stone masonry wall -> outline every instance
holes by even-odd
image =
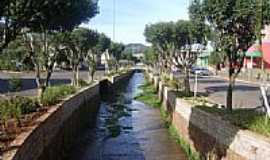
[[[62,159],[64,155],[71,145],[81,129],[89,122],[88,117],[92,117],[92,121],[93,120],[98,109],[99,105],[99,86],[100,85],[96,84],[91,87],[82,90],[78,93],[68,98],[61,103],[57,105],[50,108],[48,112],[36,120],[37,125],[32,127],[32,129],[18,136],[12,145],[17,147],[13,150],[9,152],[4,154],[3,159],[6,160],[48,160],[55,160]]]
[[[270,160],[270,139],[252,132],[240,129],[223,120],[219,117],[213,115],[199,109],[191,106],[191,104],[184,100],[176,97],[175,93],[167,87],[161,87],[164,86],[161,81],[159,84],[159,96],[165,106],[163,106],[165,110],[169,113],[172,123],[184,139],[191,144],[192,148],[196,150],[202,154],[205,158],[211,156],[215,156],[216,159],[229,160]],[[154,81],[154,76],[151,80]]]
[[[36,120],[36,125],[29,129],[29,131],[21,134],[16,138],[12,144],[13,148],[8,152],[4,153],[3,160],[60,160],[65,159],[66,153],[68,153],[71,146],[74,142],[78,136],[80,132],[90,124],[96,124],[94,123],[100,104],[100,84],[95,84],[90,87],[83,89],[79,92],[67,98],[61,103],[50,108],[49,111]],[[126,81],[128,76],[132,75],[132,72],[118,77],[113,77],[113,85],[122,81]]]

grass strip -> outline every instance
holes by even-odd
[[[139,88],[142,90],[142,93],[138,95],[135,99],[144,103],[154,108],[156,108],[160,109],[160,112],[161,116],[165,123],[169,133],[177,143],[183,150],[186,154],[189,160],[200,160],[200,157],[198,152],[193,151],[189,143],[184,140],[177,131],[175,127],[168,121],[168,113],[161,107],[162,105],[156,93],[156,91],[154,87],[151,83],[147,82]]]

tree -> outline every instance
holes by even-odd
[[[202,44],[203,44],[205,39],[204,40],[205,34],[203,30],[207,27],[205,26],[207,25],[201,25],[200,27],[202,30],[197,30],[198,26],[194,21],[187,21],[181,20],[175,23],[174,39],[172,43],[174,47],[171,53],[172,61],[175,67],[179,68],[184,70],[184,90],[187,95],[190,93],[190,81],[189,83],[190,71],[191,67],[196,63],[197,57],[200,52]],[[197,48],[194,48],[195,43],[196,45]]]
[[[79,78],[80,80],[79,73],[80,69],[79,66],[86,56],[90,46],[89,44],[91,39],[90,34],[90,30],[85,28],[79,28],[75,29],[71,32],[66,34],[70,37],[66,38],[65,45],[67,49],[66,52],[67,52],[67,56],[69,60],[72,67],[73,76],[72,81],[72,85],[77,86],[79,85]]]
[[[85,59],[88,65],[89,77],[89,82],[92,82],[94,79],[94,75],[96,71],[97,67],[97,62],[99,54],[99,52],[97,52],[96,48],[98,44],[99,40],[99,36],[100,34],[95,31],[89,30],[89,39],[88,43],[89,47],[87,54],[86,53]]]
[[[169,69],[168,63],[170,63],[168,61],[170,54],[169,52],[172,44],[174,28],[173,27],[173,22],[165,23],[167,22],[162,22],[154,24],[148,25],[147,25],[145,29],[144,34],[146,38],[146,41],[152,44],[154,48],[156,48],[159,54],[158,55],[158,60],[159,72],[160,74],[165,72],[165,71]]]
[[[76,26],[82,23],[87,21],[95,15],[97,14],[97,1],[91,0],[79,0],[75,1],[71,0],[64,1],[58,0],[38,0],[40,1],[32,0],[2,0],[0,6],[0,19],[3,20],[4,32],[3,38],[0,43],[0,52],[12,41],[19,35],[21,34],[23,28],[28,28],[32,31],[46,33],[47,31],[58,30],[72,29]]]
[[[98,43],[94,48],[95,53],[100,57],[104,52],[108,51],[111,45],[111,39],[106,36],[105,34],[101,33],[100,35],[99,33]],[[108,62],[108,59],[107,60]]]
[[[205,31],[208,27],[202,22],[198,28],[198,23],[191,21],[180,20],[175,23],[171,22],[167,23],[159,23],[146,27],[145,33],[146,39],[147,37],[148,42],[152,43],[154,48],[156,48],[159,52],[158,56],[159,66],[167,68],[165,69],[170,70],[172,66],[179,68],[184,70],[185,75],[184,82],[184,89],[186,94],[190,94],[190,89],[189,76],[190,68],[195,64],[197,57],[198,51],[192,51],[192,45],[196,43],[201,43],[202,45],[205,41]]]
[[[37,33],[33,34],[34,33],[28,33],[30,34],[26,34],[23,36],[24,42],[21,44],[25,46],[28,54],[26,56],[27,59],[30,59],[34,66],[36,74],[35,76],[37,87],[38,85],[39,92],[39,96],[43,95],[42,94],[49,85],[49,81],[53,72],[54,67],[58,58],[64,51],[64,47],[62,44],[66,36],[61,33],[56,33],[48,35],[46,42],[46,46],[47,50],[48,51],[44,52],[44,45],[42,40],[42,35]],[[45,80],[44,81],[41,75],[41,71],[43,68],[46,72]]]
[[[125,48],[124,44],[120,43],[118,43],[112,42],[110,47],[109,52],[110,53],[114,56],[112,57],[115,58],[115,68],[117,72],[119,65],[119,61],[121,58],[123,54],[123,52],[125,49]]]
[[[65,44],[67,44],[65,40],[68,39],[67,32],[71,30],[78,25],[82,23],[87,21],[95,15],[97,14],[97,3],[91,0],[83,0],[75,1],[69,0],[68,2],[47,0],[42,0],[40,1],[30,1],[22,3],[27,6],[24,11],[20,11],[24,13],[29,10],[28,17],[23,23],[24,29],[20,29],[19,33],[23,35],[24,39],[24,44],[27,46],[30,59],[32,59],[32,63],[35,64],[36,78],[36,82],[40,92],[39,96],[43,93],[49,84],[50,78],[53,72],[54,66],[58,57],[59,53],[67,50]],[[10,21],[15,24],[24,19],[17,19],[15,12],[14,15],[9,15],[4,18],[8,20],[5,24]],[[43,67],[46,71],[46,77],[44,82],[41,78],[40,71]],[[30,12],[34,9],[34,13]],[[23,2],[22,0],[17,2]],[[30,6],[30,9],[26,8]]]
[[[155,68],[156,64],[156,63],[158,60],[158,55],[156,51],[153,47],[148,47],[144,52],[144,63],[150,66]]]
[[[208,21],[212,26],[218,34],[219,40],[221,47],[221,51],[225,52],[229,67],[229,82],[227,94],[227,100],[226,105],[229,110],[232,110],[232,94],[235,83],[235,79],[241,71],[244,62],[245,52],[248,48],[256,39],[255,35],[255,31],[256,11],[256,0],[204,0],[202,3],[204,13]]]

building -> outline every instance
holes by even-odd
[[[264,36],[262,40],[262,45],[260,46],[261,45],[257,42],[248,49],[246,53],[246,56],[244,64],[245,68],[259,68],[263,67],[266,68],[270,68],[270,25],[266,25],[262,33]]]
[[[244,62],[244,67],[247,68],[260,68],[262,65],[262,59],[263,61],[262,56],[264,54],[262,54],[260,45],[257,43],[256,43],[252,45],[247,51],[245,55],[246,56]]]
[[[206,69],[209,65],[209,58],[211,54],[214,50],[213,43],[210,41],[208,41],[206,46],[205,46],[201,44],[194,44],[192,47],[194,52],[197,51],[198,53],[198,55],[196,65],[200,67],[206,67]]]
[[[130,43],[132,44],[127,44],[125,47],[125,51],[123,52],[135,54],[138,53],[144,53],[144,51],[145,51],[147,47],[145,45],[138,43]]]
[[[262,47],[261,49],[263,53],[263,57],[264,67],[269,68],[270,68],[270,25],[266,25],[264,31],[263,29],[262,33],[264,36],[262,40]]]

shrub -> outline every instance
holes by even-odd
[[[170,81],[170,77],[168,75],[164,74],[161,76],[161,80],[165,83],[168,83]]]
[[[9,90],[12,91],[20,91],[22,87],[22,80],[20,78],[16,77],[12,77],[9,81]]]
[[[180,81],[176,80],[170,80],[168,83],[171,88],[172,86],[172,88],[177,90],[178,91],[181,87],[182,86]]]
[[[62,99],[66,97],[68,95],[75,93],[76,91],[75,87],[66,85],[59,85],[61,86],[56,86],[47,88],[43,94],[42,93],[41,99],[41,103],[46,106],[48,106],[56,104]]]
[[[20,108],[22,114],[28,114],[34,112],[38,111],[37,110],[40,106],[37,100],[32,99],[24,97],[18,97],[14,98],[10,100],[11,104],[13,104],[18,107]]]
[[[14,118],[18,120],[18,122],[22,115],[28,114],[38,111],[36,110],[40,107],[37,101],[30,98],[24,97],[13,97],[13,98],[6,100],[0,100],[0,121],[1,119],[4,123],[9,119]]]
[[[78,83],[80,87],[84,87],[89,85],[85,80],[81,79],[80,80],[79,78]]]

